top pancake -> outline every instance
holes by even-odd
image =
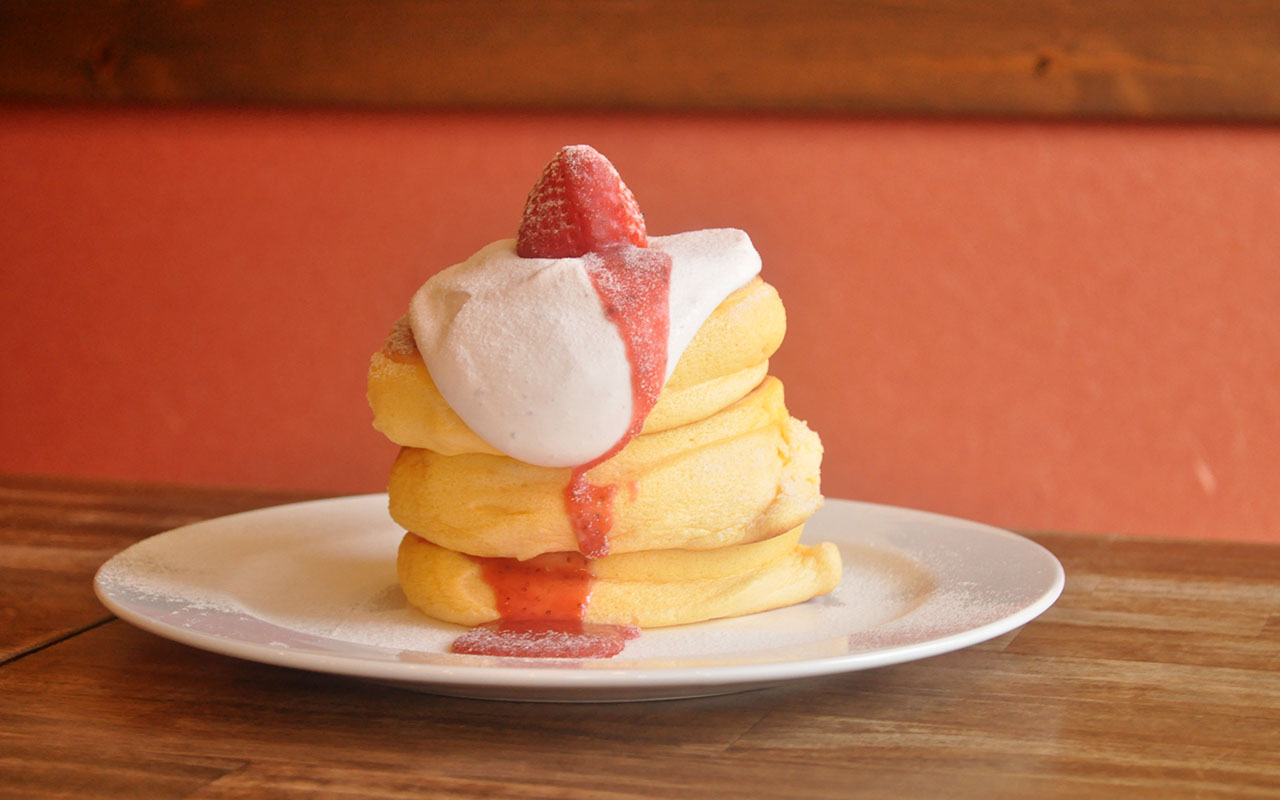
[[[642,433],[655,433],[697,421],[737,402],[758,386],[767,373],[768,359],[780,346],[786,327],[785,310],[775,289],[757,277],[725,299],[708,318],[685,351],[645,423]],[[422,360],[405,319],[393,328],[382,350],[373,356],[368,375],[368,399],[374,413],[374,427],[400,446],[426,449],[445,456],[468,454],[501,454],[498,450],[471,431],[440,394]]]

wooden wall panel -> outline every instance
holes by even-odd
[[[1091,3],[1066,0],[959,0],[876,2],[821,0],[706,0],[699,2],[473,0],[469,2],[314,0],[208,0],[204,2],[52,0],[0,3],[0,101],[315,105],[385,108],[691,110],[1142,119],[1274,120],[1280,118],[1280,1],[1228,0],[1213,3],[1143,0]]]

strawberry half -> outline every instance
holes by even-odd
[[[647,244],[644,221],[634,197],[610,162],[592,147],[585,145],[563,147],[548,165],[528,196],[517,236],[517,255],[527,258],[539,257],[548,258],[576,257],[614,245],[629,244],[644,248]]]

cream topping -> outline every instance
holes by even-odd
[[[515,254],[515,239],[493,242],[465,261],[434,275],[415,293],[408,315],[418,348],[441,395],[475,433],[505,455],[548,468],[584,465],[608,451],[628,431],[632,413],[631,367],[618,329],[607,317],[585,269],[586,257],[557,259],[521,258]],[[760,272],[761,260],[745,232],[734,229],[715,229],[649,238],[649,246],[672,255],[666,377],[670,377],[681,355],[705,320],[726,297]]]

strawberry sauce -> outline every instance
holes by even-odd
[[[608,533],[612,527],[616,484],[596,485],[586,479],[587,471],[617,454],[640,431],[665,381],[669,316],[670,256],[662,252],[621,244],[587,257],[587,272],[601,300],[607,318],[616,324],[624,343],[632,375],[632,420],[626,432],[607,453],[573,470],[564,494],[566,509],[578,542],[580,553],[549,553],[524,561],[500,558],[478,558],[485,581],[493,588],[500,620],[471,629],[451,645],[454,653],[533,658],[608,658],[622,651],[626,641],[638,635],[638,629],[628,626],[586,624],[584,618],[595,578],[589,568],[590,559],[604,557],[609,551]]]
[[[594,581],[587,558],[578,553],[549,553],[523,562],[515,559],[472,557],[481,567],[484,578],[494,591],[501,620],[474,628],[454,641],[450,649],[455,653],[530,658],[606,658],[621,652],[627,640],[638,635],[638,629],[632,627],[587,624],[583,620]]]
[[[523,657],[608,657],[617,654],[640,631],[631,626],[591,625],[583,622],[594,582],[589,560],[607,556],[617,485],[592,485],[585,473],[618,453],[639,433],[665,382],[669,326],[669,296],[672,261],[668,253],[647,249],[647,234],[636,200],[608,160],[587,145],[564,147],[546,168],[528,197],[517,238],[517,255],[526,258],[581,257],[607,318],[616,326],[623,341],[631,372],[632,412],[628,429],[605,454],[573,469],[564,493],[565,507],[578,543],[579,553],[548,553],[523,562],[514,559],[478,558],[484,578],[494,592],[500,620],[473,629],[452,644],[454,653]],[[637,492],[634,481],[629,485],[632,500]]]
[[[608,658],[616,655],[624,649],[626,641],[639,635],[639,629],[631,626],[597,625],[580,622],[514,621],[502,620],[473,628],[454,642],[450,651],[460,654],[497,656],[524,658]]]
[[[613,523],[613,504],[617,486],[591,484],[586,478],[587,471],[617,454],[641,429],[645,420],[655,404],[665,380],[669,323],[669,292],[672,263],[669,255],[660,251],[628,245],[618,245],[588,256],[585,267],[603,306],[606,317],[616,325],[623,340],[632,375],[632,417],[630,427],[611,449],[596,459],[574,469],[565,491],[566,508],[582,553],[593,558],[604,557],[609,551],[608,535]]]

